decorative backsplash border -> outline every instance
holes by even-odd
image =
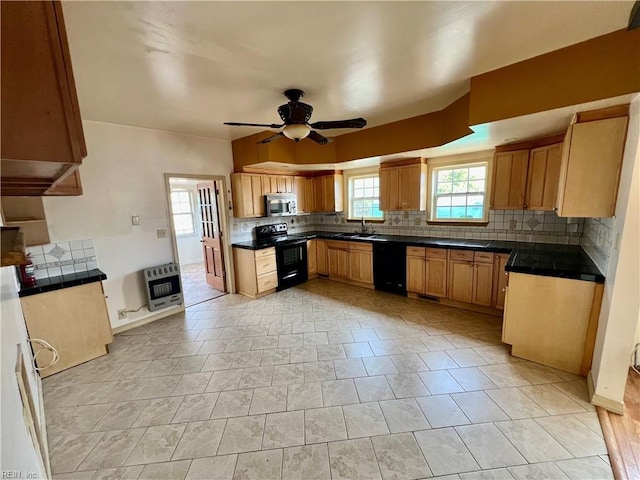
[[[368,226],[380,234],[451,238],[465,238],[499,240],[574,245],[580,245],[584,227],[584,218],[560,218],[553,212],[518,210],[492,210],[489,214],[489,223],[485,226],[462,226],[428,225],[426,212],[413,211],[401,212],[390,212],[386,214],[384,223],[375,223]],[[360,225],[353,223],[347,223],[343,213],[325,214],[316,213],[311,215],[288,217],[276,220],[272,218],[248,219],[233,219],[231,236],[232,243],[252,240],[253,228],[256,226],[284,221],[288,223],[290,233],[302,232],[310,230],[350,232],[358,230]]]
[[[53,277],[62,275],[87,271],[93,269],[98,268],[97,258],[93,239],[82,240],[63,242],[58,242],[50,244],[28,247],[27,251],[31,256],[31,260],[35,268],[35,275],[37,279]]]

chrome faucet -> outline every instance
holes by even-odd
[[[366,233],[367,229],[367,227],[363,215],[361,218],[361,233]]]

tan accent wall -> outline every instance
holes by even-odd
[[[614,97],[640,91],[640,30],[620,30],[498,69],[471,78],[469,125],[475,125],[602,99]]]

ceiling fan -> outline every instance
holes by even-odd
[[[311,129],[322,130],[344,128],[361,128],[366,126],[366,120],[362,118],[334,121],[320,121],[312,123],[308,123],[313,111],[313,107],[305,103],[298,101],[304,96],[304,91],[297,89],[287,89],[283,95],[290,101],[277,109],[283,124],[264,124],[229,122],[225,122],[224,125],[237,126],[250,126],[274,128],[278,128],[285,127],[282,131],[276,134],[258,142],[262,144],[270,142],[284,136],[297,142],[307,137],[312,140],[321,145],[330,143],[333,140],[324,136]]]

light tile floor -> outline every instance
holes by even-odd
[[[318,279],[256,301],[232,294],[190,308],[185,312],[116,336],[109,355],[45,379],[45,402],[52,467],[56,478],[90,479],[208,479],[215,478],[278,479],[415,479],[442,475],[452,479],[602,479],[613,478],[596,413],[588,401],[584,378],[511,357],[500,339],[501,321],[497,318]]]
[[[183,295],[185,303],[187,307],[216,298],[226,294],[210,286],[206,283],[204,265],[200,263],[191,264],[181,265],[180,273],[183,289]]]

